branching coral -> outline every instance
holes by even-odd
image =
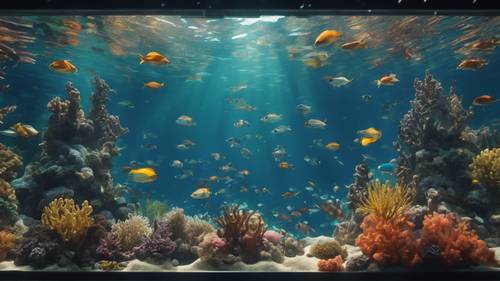
[[[318,268],[319,271],[330,272],[339,272],[344,270],[343,264],[343,260],[342,256],[339,255],[335,257],[330,259],[320,259],[317,264]]]
[[[73,199],[58,198],[51,202],[48,206],[44,208],[44,211],[41,217],[41,222],[50,229],[56,231],[61,237],[65,243],[69,248],[76,249],[80,246],[87,234],[88,228],[93,225],[93,220],[91,214],[93,210],[88,201],[84,201],[80,207],[76,205]]]
[[[0,178],[5,180],[5,181],[9,182],[15,178],[17,169],[22,165],[22,158],[7,147],[0,143]]]
[[[266,230],[266,227],[261,216],[253,212],[249,212],[242,210],[237,206],[223,207],[223,215],[214,221],[222,228],[217,231],[219,237],[224,238],[227,246],[231,253],[241,253],[243,259],[247,262],[255,262],[262,244],[263,237]]]
[[[459,221],[454,214],[442,214],[434,213],[425,217],[421,234],[421,238],[417,240],[416,244],[421,256],[425,258],[429,249],[434,249],[434,256],[438,258],[439,262],[443,265],[451,267],[458,267],[482,264],[496,264],[495,256],[494,252],[489,249],[484,241],[480,240],[475,232],[469,228],[469,224],[465,221]]]
[[[167,224],[163,223],[155,222],[155,228],[151,236],[152,237],[147,238],[143,244],[139,246],[134,248],[134,252],[136,257],[141,260],[147,260],[151,261],[155,263],[160,263],[171,257],[171,254],[174,252],[176,245],[170,238],[171,237],[171,233]]]
[[[474,157],[472,164],[470,166],[472,170],[472,175],[473,179],[477,180],[481,183],[490,188],[500,189],[500,148],[496,148],[492,149],[486,149],[482,151]]]
[[[413,233],[414,225],[404,216],[400,216],[389,219],[373,214],[366,216],[361,226],[363,233],[359,235],[356,241],[356,245],[360,247],[361,251],[367,256],[371,257],[376,263],[382,266],[393,265],[397,265],[414,266],[420,262],[420,257],[417,253],[414,240]]]
[[[111,233],[116,237],[118,245],[120,250],[125,251],[131,251],[135,247],[140,245],[152,232],[148,219],[144,217],[137,215],[131,215],[127,220],[118,222],[112,226]]]
[[[309,254],[317,258],[325,260],[331,259],[335,257],[340,255],[343,259],[347,258],[348,253],[347,252],[346,248],[342,247],[338,241],[334,240],[330,240],[326,241],[320,241],[312,245],[310,249]]]
[[[5,231],[0,231],[0,262],[4,261],[6,258],[9,252],[15,247],[16,243],[19,239],[20,238],[16,235],[12,233]]]
[[[378,181],[372,181],[369,185],[368,193],[367,197],[362,200],[359,209],[366,214],[372,214],[383,218],[387,220],[395,218],[402,215],[407,210],[410,208],[414,198],[414,190],[398,184],[394,188],[387,182],[383,184]]]

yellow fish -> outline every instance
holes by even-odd
[[[335,142],[331,142],[325,145],[325,147],[326,149],[331,150],[338,150],[340,148],[340,144],[339,144]]]
[[[191,194],[191,198],[196,199],[204,199],[209,198],[211,194],[210,190],[206,187],[201,187],[196,190]]]
[[[315,46],[326,45],[333,43],[334,41],[342,36],[342,33],[338,31],[334,30],[326,30],[322,32],[321,32],[317,38],[316,39],[314,43]]]
[[[170,62],[168,58],[158,52],[153,51],[151,52],[144,56],[143,55],[139,55],[140,57],[140,64],[142,64],[147,63],[160,65],[165,64],[169,64]]]
[[[62,73],[74,73],[78,71],[76,67],[68,60],[54,60],[49,66],[49,68],[55,71]]]
[[[216,176],[211,176],[207,179],[209,179],[209,181],[214,182],[218,181],[218,177]]]
[[[363,137],[360,140],[360,144],[363,146],[367,146],[372,143],[376,142],[378,139],[379,138]]]
[[[371,127],[364,130],[359,130],[358,133],[359,134],[369,137],[373,137],[374,138],[383,136],[382,135],[382,133],[378,130],[372,127]]]
[[[376,85],[377,83],[377,87],[379,87],[383,85],[393,85],[399,81],[396,76],[396,74],[389,74],[381,77],[380,79],[376,80],[375,81]]]
[[[145,82],[144,87],[154,89],[158,89],[164,87],[164,85],[166,84],[153,81],[151,81],[146,83]]]
[[[22,137],[27,138],[33,137],[38,135],[39,133],[37,130],[30,125],[26,125],[21,123],[15,123],[11,128],[17,135],[18,136]]]
[[[139,183],[150,183],[154,181],[158,178],[158,175],[154,169],[149,167],[144,167],[146,168],[131,169],[128,174],[130,180]]]

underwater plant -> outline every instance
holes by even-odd
[[[424,260],[432,262],[437,261],[442,265],[450,267],[460,267],[483,264],[495,264],[499,263],[495,259],[495,253],[489,249],[485,242],[479,239],[478,235],[471,229],[467,221],[461,221],[453,214],[439,214],[435,212],[431,215],[427,215],[424,219],[420,237],[416,242],[416,246]]]
[[[381,217],[388,220],[401,216],[404,212],[410,208],[415,196],[414,190],[398,184],[393,187],[387,182],[382,184],[377,180],[369,183],[367,197],[361,200],[359,208],[366,215],[370,214]]]
[[[493,189],[500,190],[500,148],[494,148],[492,149],[487,149],[483,150],[477,155],[473,159],[473,161],[470,166],[472,170],[472,175],[473,179],[486,186]]]
[[[0,231],[0,262],[4,261],[7,257],[8,254],[15,246],[20,237],[10,232],[4,231]]]
[[[344,270],[343,263],[344,261],[341,255],[336,256],[336,257],[328,259],[320,259],[317,264],[317,265],[319,271],[330,272],[339,272]]]
[[[91,216],[93,209],[86,200],[82,203],[80,208],[72,199],[59,198],[54,200],[47,206],[44,209],[41,219],[42,224],[58,233],[69,248],[76,249],[80,247],[87,234],[87,232],[94,222]]]
[[[309,254],[319,259],[326,260],[331,259],[337,256],[341,256],[343,259],[347,258],[348,253],[346,248],[341,246],[339,242],[335,240],[329,240],[325,241],[319,241],[311,246],[310,251],[309,249]]]
[[[356,238],[356,244],[361,250],[363,254],[371,258],[380,266],[396,265],[413,266],[419,264],[421,260],[416,248],[413,233],[414,225],[403,215],[389,219],[374,214],[370,214],[364,218],[361,228],[364,232]]]
[[[128,219],[123,221],[120,221],[114,224],[111,229],[111,234],[115,236],[117,241],[118,248],[123,251],[131,251],[135,247],[140,245],[152,232],[148,219],[139,215],[130,215]]]
[[[164,202],[157,200],[146,199],[140,206],[139,212],[144,216],[148,218],[151,222],[153,222],[159,219],[165,214],[169,211],[169,206]]]

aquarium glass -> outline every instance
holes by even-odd
[[[495,253],[500,245],[500,92],[499,16],[406,16],[390,15],[230,18],[201,18],[156,15],[126,16],[0,16],[0,270],[101,271],[336,271],[454,269],[486,270],[497,265]]]

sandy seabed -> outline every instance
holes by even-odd
[[[317,272],[317,258],[308,256],[310,246],[305,247],[305,254],[301,256],[291,257],[285,257],[284,263],[278,263],[271,261],[261,261],[255,264],[246,264],[242,262],[238,262],[230,265],[226,265],[215,267],[198,259],[192,263],[187,265],[173,266],[168,262],[160,265],[152,264],[135,259],[128,262],[123,272],[138,271],[163,272],[184,272],[223,271],[278,272]],[[0,271],[85,271],[85,269],[81,269],[77,267],[60,267],[56,265],[50,266],[40,270],[36,270],[29,266],[16,266],[13,261],[0,262]],[[360,250],[357,246],[345,245],[349,256],[361,254]],[[306,238],[307,244],[310,245],[319,240],[329,240],[334,238],[323,236],[311,238]],[[500,270],[498,267],[489,267],[481,266],[472,268],[470,270]],[[495,248],[491,248],[495,253],[495,258],[500,261],[500,247]],[[91,270],[95,272],[100,270]]]

